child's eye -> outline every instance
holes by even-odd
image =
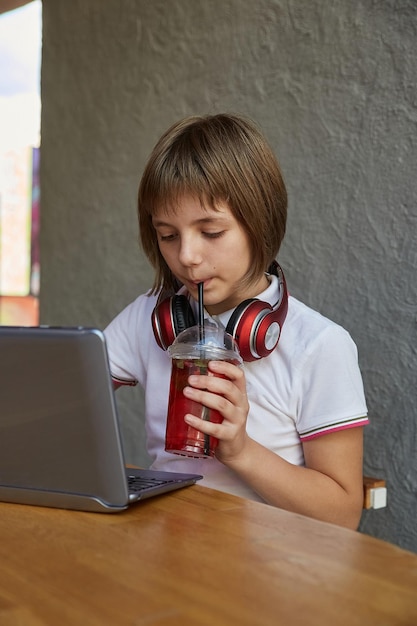
[[[159,234],[159,240],[162,241],[166,242],[173,241],[176,237],[176,235],[175,234],[171,234],[165,235]]]
[[[203,235],[208,238],[212,238],[213,239],[221,237],[223,235],[225,231],[219,231],[217,232],[204,232]]]

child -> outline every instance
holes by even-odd
[[[275,156],[255,124],[240,116],[223,114],[203,117],[191,117],[174,124],[158,141],[149,159],[139,187],[138,210],[142,247],[156,271],[153,290],[140,296],[114,319],[105,331],[115,386],[140,383],[145,391],[147,445],[154,469],[202,473],[206,486],[264,502],[308,516],[356,529],[362,512],[362,478],[363,426],[369,422],[355,345],[346,331],[285,293],[279,269],[274,262],[286,230],[287,192]],[[245,363],[242,368],[226,362],[212,362],[209,369],[226,377],[191,376],[183,394],[221,412],[225,421],[217,425],[188,414],[184,420],[204,433],[220,439],[215,459],[187,458],[165,452],[164,445],[171,362],[168,353],[158,345],[152,318],[158,314],[157,304],[171,293],[185,294],[188,309],[174,311],[172,319],[161,318],[162,332],[172,337],[191,324],[190,311],[198,318],[196,305],[199,282],[204,284],[205,312],[229,330],[232,315],[244,300],[255,298],[267,303],[268,313],[262,329],[257,329],[256,315],[250,314],[239,331]],[[277,347],[278,327],[276,320],[285,318]]]

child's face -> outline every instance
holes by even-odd
[[[223,202],[217,203],[217,210],[207,206],[201,206],[199,199],[187,194],[181,198],[176,209],[171,211],[158,210],[153,217],[153,224],[156,230],[159,248],[162,255],[169,268],[179,281],[183,283],[193,298],[197,299],[198,291],[197,283],[204,282],[204,303],[208,312],[214,315],[234,308],[246,298],[255,297],[267,287],[268,283],[264,273],[248,288],[243,289],[240,283],[247,273],[252,263],[248,237],[240,223],[236,220],[227,204]]]

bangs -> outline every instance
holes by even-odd
[[[154,162],[148,170],[149,174],[141,189],[141,197],[142,207],[149,217],[154,215],[156,211],[176,211],[183,196],[190,195],[199,200],[202,206],[209,206],[215,209],[218,201],[228,201],[228,194],[222,183],[222,165],[216,156],[216,147],[209,146],[198,133],[193,133],[191,128],[183,136],[179,136],[166,152],[161,154],[158,160]]]

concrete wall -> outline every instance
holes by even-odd
[[[417,5],[413,0],[349,1],[288,0],[43,0],[42,143],[41,323],[105,325],[121,308],[151,284],[151,270],[138,248],[135,203],[138,182],[147,156],[157,138],[173,121],[188,114],[235,110],[252,116],[261,124],[280,160],[289,190],[290,213],[287,237],[280,258],[292,293],[349,329],[358,346],[372,424],[366,429],[365,471],[387,478],[390,499],[386,509],[364,513],[361,530],[417,551],[416,314],[416,240]],[[118,397],[128,460],[145,463],[140,391],[123,390]]]

